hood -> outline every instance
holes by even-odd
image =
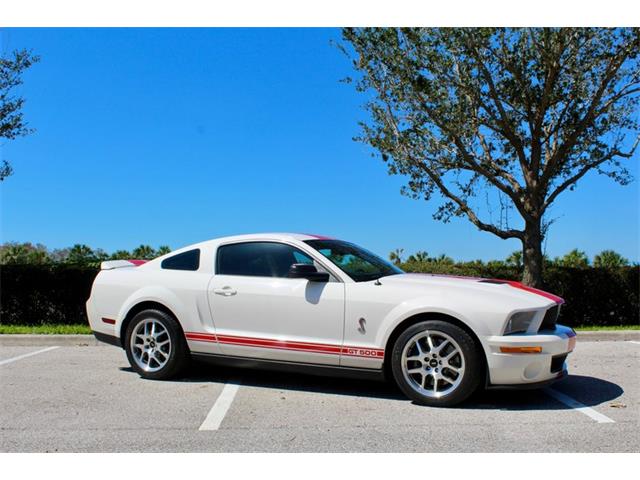
[[[420,286],[444,289],[456,289],[473,290],[479,293],[484,292],[488,294],[500,294],[516,298],[527,299],[535,301],[540,301],[548,303],[563,304],[564,300],[560,297],[544,291],[527,286],[517,281],[448,275],[413,273],[406,273],[381,278],[380,282],[384,285],[402,285],[419,287]]]

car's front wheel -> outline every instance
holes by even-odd
[[[433,406],[453,406],[467,399],[478,387],[482,379],[483,364],[480,350],[468,332],[453,324],[438,320],[429,320],[412,325],[399,335],[393,347],[391,361],[393,375],[399,387],[406,395],[417,403]]]
[[[172,378],[182,373],[188,364],[189,358],[189,353],[183,333],[177,321],[170,315],[160,310],[150,309],[138,313],[132,320],[127,327],[124,345],[128,359],[133,369],[145,378],[161,380]]]

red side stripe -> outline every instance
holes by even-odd
[[[362,357],[371,358],[384,358],[384,350],[364,347],[334,345],[303,342],[256,338],[225,335],[217,335],[194,332],[187,332],[185,337],[189,340],[205,342],[217,342],[223,344],[246,346],[254,346],[254,347],[308,352]]]
[[[218,335],[218,338],[224,340],[233,341],[237,340],[244,341],[248,341],[267,342],[275,344],[280,344],[288,346],[297,346],[320,347],[327,347],[332,345],[323,344],[295,341],[280,340],[274,339],[275,340],[260,338],[244,337],[225,335]]]
[[[194,340],[206,342],[217,342],[216,337],[213,335],[200,334],[190,333],[186,333],[186,338],[190,340]]]
[[[340,354],[340,348],[333,348],[327,347],[323,348],[315,347],[302,347],[292,346],[280,343],[278,344],[273,344],[266,342],[231,341],[220,341],[220,343],[244,346],[252,346],[262,348],[276,349],[298,351],[317,353]]]

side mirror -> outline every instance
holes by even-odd
[[[329,282],[329,274],[325,272],[319,272],[314,265],[301,263],[291,264],[288,274],[288,278],[304,278],[310,281],[317,282]]]

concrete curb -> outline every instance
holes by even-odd
[[[578,341],[588,342],[607,341],[640,341],[640,330],[622,330],[618,331],[578,331],[577,333]]]
[[[15,334],[0,334],[0,346],[108,346],[107,344],[97,341],[93,335],[47,335]],[[582,331],[577,333],[579,342],[618,341],[640,341],[640,330],[625,330],[623,331]]]

